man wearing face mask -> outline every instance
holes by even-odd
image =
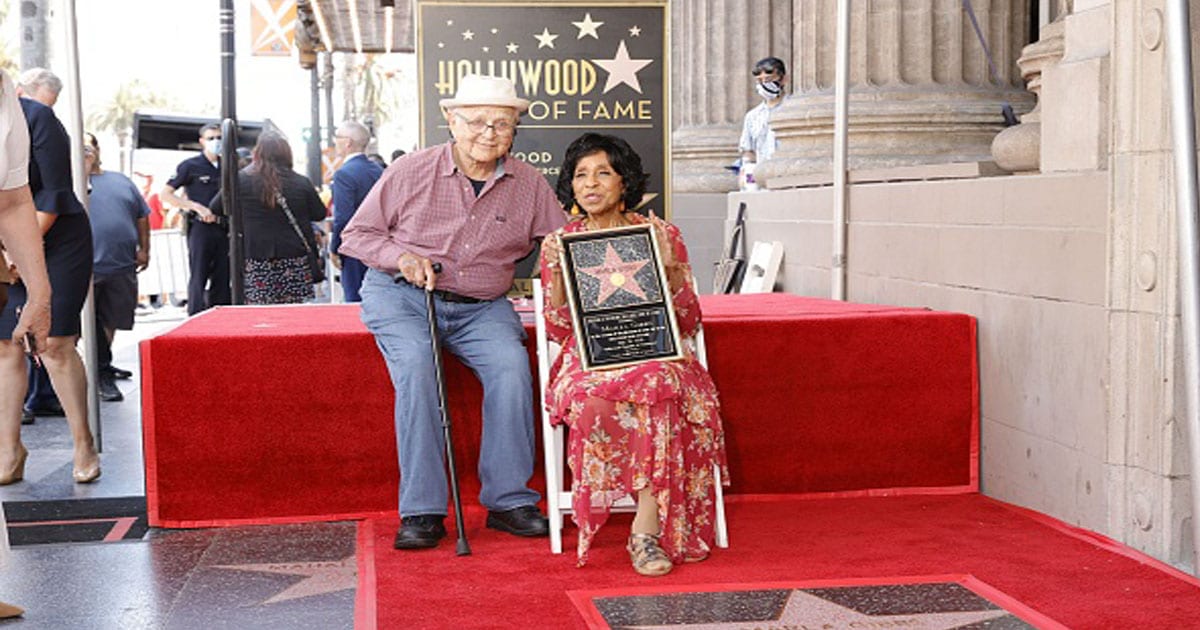
[[[786,67],[783,61],[775,57],[768,57],[758,61],[754,66],[752,72],[755,89],[762,102],[747,112],[744,119],[743,131],[739,145],[743,163],[754,162],[760,163],[769,159],[778,146],[774,131],[770,129],[768,122],[771,114],[784,100],[784,89],[787,80]]]
[[[228,263],[229,242],[221,216],[214,214],[207,206],[220,190],[220,173],[221,131],[218,125],[211,123],[200,128],[201,154],[181,162],[160,193],[160,199],[182,209],[188,217],[187,235],[189,255],[188,314],[193,315],[215,305],[231,304],[230,272]],[[187,198],[176,196],[176,189],[185,189]]]

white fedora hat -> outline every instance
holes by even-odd
[[[438,102],[442,108],[449,108],[471,106],[499,106],[516,108],[519,113],[525,112],[530,104],[528,100],[517,97],[514,84],[509,79],[472,74],[461,77],[454,98],[442,99]]]

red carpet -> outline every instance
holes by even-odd
[[[772,582],[893,578],[953,574],[971,576],[1038,613],[1070,628],[1195,628],[1200,610],[1200,582],[1106,539],[973,493],[960,495],[758,501],[732,501],[728,507],[731,548],[717,551],[705,562],[683,565],[664,578],[642,578],[633,573],[622,546],[629,520],[616,515],[595,541],[589,566],[575,569],[573,554],[552,555],[545,540],[520,539],[483,528],[483,513],[469,509],[467,525],[474,555],[460,558],[453,554],[453,531],[437,550],[417,552],[392,551],[395,518],[373,523],[378,628],[450,628],[461,627],[584,628],[583,619],[567,593],[611,589],[660,591],[674,586],[682,591]]]
[[[380,354],[358,317],[358,306],[220,307],[191,319],[173,330],[142,343],[143,414],[148,513],[152,525],[176,527],[337,519],[392,512],[397,504],[397,472],[392,421],[392,392]],[[974,320],[965,315],[770,294],[704,297],[703,302],[710,367],[723,400],[733,494],[963,491],[977,488],[977,389]],[[464,499],[473,502],[479,490],[475,473],[481,394],[476,379],[455,360],[445,363]]]

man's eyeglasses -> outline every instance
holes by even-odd
[[[463,122],[471,132],[478,134],[482,134],[485,130],[490,128],[495,134],[503,136],[511,135],[515,130],[515,124],[509,121],[501,120],[490,124],[482,120],[470,120],[456,111],[453,115]]]

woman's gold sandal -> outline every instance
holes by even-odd
[[[657,535],[633,533],[629,538],[627,546],[633,567],[639,574],[650,576],[660,576],[669,573],[673,567],[672,563],[659,544]]]

